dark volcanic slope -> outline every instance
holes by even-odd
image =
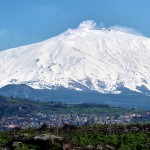
[[[34,89],[26,85],[8,85],[0,89],[0,95],[6,96],[10,96],[22,98],[27,98],[35,100],[41,100],[52,101],[70,103],[78,103],[87,102],[92,103],[100,103],[112,105],[117,106],[128,107],[132,107],[141,108],[150,109],[150,100],[149,96],[141,95],[143,94],[134,93],[130,91],[127,91],[127,89],[124,89],[124,94],[102,94],[98,92],[94,91],[88,91],[90,90],[84,91],[79,91],[68,89],[63,88],[59,88],[55,90],[39,89]]]

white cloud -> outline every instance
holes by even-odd
[[[127,27],[123,26],[115,25],[116,26],[112,26],[108,28],[112,30],[121,31],[127,33],[133,34],[136,35],[143,36],[143,34],[132,28]]]
[[[92,20],[86,20],[88,21],[84,21],[81,23],[80,24],[78,27],[80,29],[85,28],[91,30],[98,30],[104,28],[106,29],[119,31],[127,33],[136,35],[141,36],[143,36],[143,34],[132,28],[127,27],[123,26],[121,26],[117,25],[106,28],[105,27],[104,23],[100,23],[100,24],[101,25],[97,26],[96,22],[95,22]]]
[[[86,20],[88,21],[84,21],[81,23],[80,24],[78,28],[84,28],[92,30],[92,29],[96,29],[96,22],[95,22],[91,20]]]

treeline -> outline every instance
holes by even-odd
[[[45,101],[33,101],[29,99],[23,99],[10,97],[6,97],[0,96],[0,117],[5,116],[10,116],[17,115],[23,116],[27,114],[31,115],[34,114],[41,112],[42,113],[48,114],[65,113],[70,113],[74,112],[80,114],[93,114],[97,115],[112,114],[122,114],[127,112],[134,111],[129,109],[116,107],[111,107],[110,105],[102,104],[83,103],[81,104],[69,104],[58,102],[51,101],[53,102]]]

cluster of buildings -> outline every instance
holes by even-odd
[[[117,115],[111,116],[105,115],[101,116],[95,115],[84,115],[86,114],[79,115],[75,113],[71,112],[73,113],[65,114],[46,114],[38,113],[33,115],[29,114],[28,114],[25,116],[16,116],[2,117],[0,120],[0,131],[9,130],[11,130],[16,127],[20,127],[23,129],[31,127],[35,128],[39,128],[40,127],[44,124],[46,124],[49,126],[64,126],[65,124],[78,125],[98,124],[126,124],[131,123],[132,119],[134,118],[138,119],[136,118],[143,119],[141,118],[148,119],[150,122],[150,112],[146,112],[148,113],[142,115],[135,113],[127,113],[123,115]]]

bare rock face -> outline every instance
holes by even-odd
[[[56,141],[60,141],[60,143],[63,139],[63,138],[55,135],[47,134],[40,134],[42,135],[37,135],[31,138],[33,138],[36,142],[36,140],[47,141],[47,140],[53,143]]]
[[[99,145],[95,146],[91,145],[87,145],[86,147],[77,147],[73,150],[114,150],[116,149],[112,146],[106,145]]]
[[[13,141],[9,141],[7,145],[5,146],[12,149],[15,149],[23,147],[24,144],[31,144],[39,146],[41,149],[46,150],[47,150],[53,146],[54,143],[55,145],[55,142],[60,143],[60,145],[63,145],[63,138],[59,136],[53,135],[48,133],[46,134],[39,134],[32,136],[26,135],[22,135],[16,136],[11,140]]]

